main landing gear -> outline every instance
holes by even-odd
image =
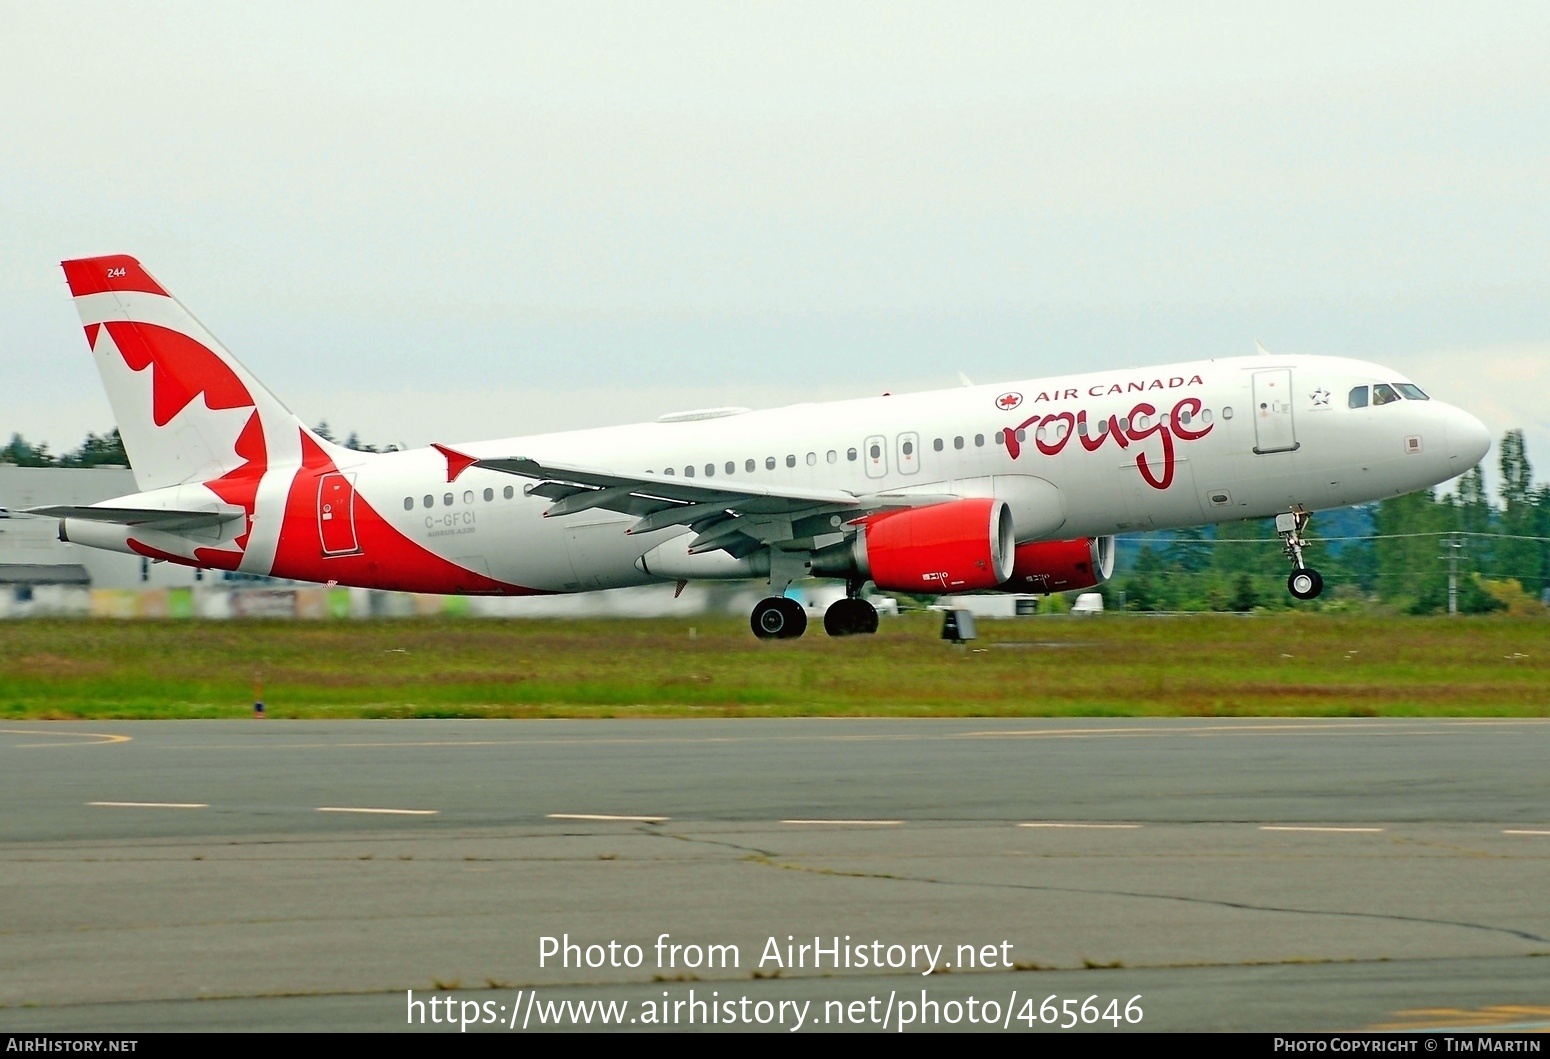
[[[800,637],[806,630],[808,622],[805,611],[801,604],[789,598],[772,596],[762,600],[755,606],[750,619],[751,629],[759,639],[783,639]],[[878,630],[878,615],[874,605],[855,596],[848,596],[834,602],[824,613],[824,630],[832,637],[872,634]]]
[[[1311,518],[1310,514],[1299,506],[1292,511],[1277,516],[1276,525],[1277,531],[1283,541],[1285,554],[1294,566],[1287,583],[1290,594],[1300,600],[1310,600],[1319,596],[1323,589],[1322,577],[1317,571],[1306,566],[1302,550],[1308,543],[1302,535]]]
[[[755,606],[750,619],[750,625],[754,634],[761,639],[783,639],[800,637],[805,631],[808,623],[805,610],[798,601],[783,596],[765,597]]]
[[[846,597],[836,601],[825,611],[824,622],[825,631],[832,637],[872,634],[878,630],[878,615],[874,606],[865,600],[854,597]]]

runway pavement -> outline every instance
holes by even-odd
[[[1048,997],[1137,1001],[1141,1029],[1313,1029],[1550,1024],[1550,722],[1533,720],[716,720],[668,721],[468,721],[0,723],[0,1030],[405,1029],[409,998],[449,997],[506,1026],[556,1000],[628,1000],[628,1020],[694,996],[811,1003],[804,1028],[875,1027],[885,1005],[896,1028],[905,1002],[993,999],[1010,1029]],[[586,946],[639,946],[639,966],[584,966]],[[540,965],[540,938],[565,936],[579,948],[572,966]],[[812,966],[813,938],[849,953],[852,966]],[[860,948],[878,959],[909,952],[914,966],[857,967]],[[802,967],[771,962],[771,938],[784,956],[789,942]],[[738,962],[706,967],[709,945]],[[922,974],[921,954],[935,951],[937,973]]]

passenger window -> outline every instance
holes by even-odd
[[[772,470],[776,468],[777,462],[775,457],[771,456],[766,458],[765,465],[767,470]]]
[[[494,492],[493,488],[485,488],[483,491],[483,499],[487,502],[492,502],[494,499]]]
[[[1004,442],[1004,438],[1003,431],[997,430],[993,436],[993,441],[996,446],[1001,446]]]
[[[684,473],[684,477],[693,478],[695,473],[693,465],[685,466]]]
[[[1108,431],[1109,422],[1106,418],[1098,421],[1097,428],[1097,432],[1100,437],[1106,435]]]
[[[745,473],[753,473],[756,469],[756,461],[752,459],[747,459],[745,463]]]
[[[404,503],[404,508],[407,512],[413,510],[414,502],[412,497],[406,497]]]
[[[1077,432],[1080,436],[1084,437],[1088,436],[1088,423],[1084,420],[1078,423]]]
[[[1224,406],[1222,413],[1223,420],[1231,420],[1234,415],[1233,408],[1230,406]]]
[[[715,472],[715,465],[713,464],[709,463],[705,465],[705,477],[713,477]]]
[[[914,454],[914,447],[913,443],[909,441],[905,441],[901,448],[903,456],[908,457]]]
[[[817,456],[815,452],[809,452],[806,456],[806,462],[808,466],[815,466],[817,462]]]
[[[852,447],[847,449],[847,460],[853,462],[858,459],[858,453],[856,449]]]
[[[470,505],[474,503],[475,495],[472,490],[466,490],[463,496],[463,502]]]
[[[1121,417],[1118,421],[1118,431],[1125,432],[1130,429],[1130,421],[1128,417]]]
[[[983,434],[976,434],[974,441],[976,447],[983,447],[985,442],[985,438]]]
[[[1027,434],[1026,429],[1020,429],[1016,431],[1016,436],[1019,442],[1025,442],[1027,438]]]
[[[933,443],[933,447],[934,451],[941,452],[944,448],[944,443],[942,438],[936,438]]]
[[[446,506],[451,506],[454,501],[454,495],[449,492],[443,495],[443,504]]]
[[[1367,386],[1354,387],[1349,393],[1348,402],[1348,407],[1352,409],[1363,408],[1368,406],[1368,399],[1369,391]]]
[[[1201,414],[1201,418],[1203,423],[1208,425],[1212,423],[1213,419],[1213,412],[1209,409],[1204,409]]]
[[[434,497],[431,495],[425,495],[423,498],[423,506],[428,509],[434,506]]]
[[[796,456],[793,454],[788,454],[785,460],[785,465],[789,468],[794,468],[796,465]]]
[[[956,436],[954,439],[954,448],[961,451],[964,447],[965,441],[963,436]]]
[[[675,476],[676,472],[675,472],[674,468],[669,467],[664,469],[664,475],[669,476]]]
[[[1388,384],[1375,384],[1372,389],[1372,403],[1374,407],[1396,402],[1401,399],[1398,393]]]
[[[726,474],[730,475],[735,473],[735,461],[727,461],[724,469]]]
[[[514,487],[509,485],[503,488],[503,497],[509,500],[514,497]]]
[[[829,464],[836,464],[838,457],[836,450],[828,450],[826,454],[826,459]]]
[[[1415,400],[1429,400],[1429,398],[1419,387],[1409,383],[1400,383],[1395,385],[1400,392],[1406,399]]]
[[[879,445],[873,444],[870,448],[869,454],[871,459],[875,460],[879,459],[881,455],[881,451]]]

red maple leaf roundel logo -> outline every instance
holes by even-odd
[[[1022,402],[1022,394],[1015,392],[1007,392],[997,397],[995,402],[998,409],[1004,411],[1010,411],[1019,407]]]

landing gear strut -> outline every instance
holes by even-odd
[[[878,626],[878,615],[875,607],[864,599],[847,597],[836,601],[825,611],[824,622],[825,631],[832,637],[876,633]]]
[[[1276,523],[1277,531],[1283,541],[1284,551],[1294,568],[1287,582],[1289,593],[1299,600],[1310,600],[1319,596],[1323,588],[1322,577],[1317,571],[1306,566],[1303,551],[1308,542],[1302,535],[1311,518],[1309,513],[1299,506],[1292,511],[1277,516]]]
[[[750,618],[750,625],[753,632],[759,639],[783,639],[800,637],[807,628],[807,614],[799,602],[783,596],[764,597],[755,607]]]

